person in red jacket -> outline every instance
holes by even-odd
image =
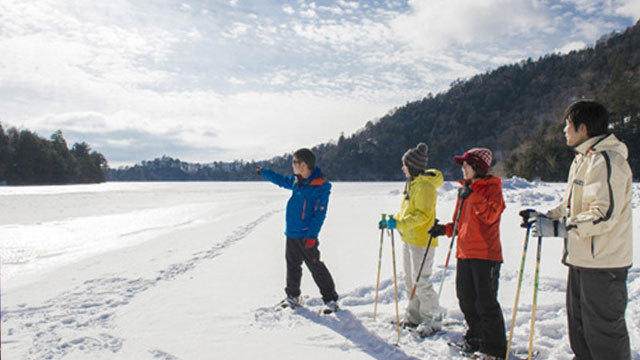
[[[457,227],[457,246],[456,291],[460,308],[464,315],[468,328],[461,345],[464,352],[473,353],[476,359],[503,359],[506,351],[506,340],[503,314],[497,297],[500,268],[503,261],[500,238],[500,221],[505,205],[502,193],[502,184],[500,178],[488,174],[492,158],[491,150],[484,148],[472,148],[462,155],[454,157],[454,162],[461,166],[464,180],[459,181],[462,186],[459,190],[453,221],[445,225],[434,225],[428,232],[434,236],[446,235],[452,237],[458,208],[462,204]]]

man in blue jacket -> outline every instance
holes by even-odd
[[[285,176],[265,168],[258,168],[258,173],[271,182],[286,189],[292,190],[292,194],[287,204],[285,234],[287,238],[286,249],[287,276],[286,297],[280,304],[281,307],[289,307],[294,308],[300,305],[300,285],[302,274],[302,262],[306,264],[312,275],[314,280],[320,291],[325,305],[323,311],[326,315],[337,310],[338,295],[335,290],[335,284],[329,271],[325,265],[320,259],[318,236],[326,216],[327,207],[331,188],[331,184],[323,179],[321,170],[315,166],[315,156],[311,150],[303,148],[294,152],[292,166],[295,176]]]

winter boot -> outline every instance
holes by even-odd
[[[476,351],[472,356],[472,359],[485,360],[504,360],[504,357],[500,357],[492,355],[487,354],[480,351]]]
[[[418,324],[405,319],[400,322],[400,327],[403,329],[414,329],[418,327]],[[395,324],[395,321],[394,322]]]
[[[322,313],[325,314],[330,314],[335,312],[340,309],[336,301],[332,300],[331,300],[327,302],[326,301],[324,308],[322,309]]]
[[[472,355],[479,350],[479,343],[478,339],[468,338],[464,336],[461,342],[449,343],[451,345],[461,351],[469,355]]]
[[[419,324],[415,330],[415,333],[422,338],[428,337],[435,334],[436,333],[440,330],[440,327],[435,324],[422,323],[420,324]]]
[[[300,297],[294,297],[288,296],[284,299],[278,304],[280,308],[295,308],[301,306]]]

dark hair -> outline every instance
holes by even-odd
[[[316,158],[312,151],[307,148],[302,148],[293,153],[293,157],[298,160],[303,162],[306,163],[309,170],[313,170],[315,167]]]
[[[488,172],[484,170],[485,169],[477,165],[475,161],[470,161],[472,162],[468,162],[468,163],[472,168],[474,171],[474,178],[477,178],[482,179],[487,177],[488,176]]]
[[[606,134],[608,131],[609,118],[608,117],[608,112],[604,105],[592,100],[579,100],[570,105],[565,111],[563,118],[563,121],[568,120],[572,123],[576,131],[579,129],[580,124],[585,124],[587,131],[587,135],[590,137]]]

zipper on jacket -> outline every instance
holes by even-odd
[[[303,202],[302,216],[302,220],[304,220],[306,205],[306,198]]]
[[[317,211],[318,210],[319,202],[320,204],[320,200],[319,198],[315,206],[314,211]]]
[[[595,258],[595,251],[594,247],[595,249],[594,240],[594,236],[592,236],[591,239],[591,253],[593,258]]]

